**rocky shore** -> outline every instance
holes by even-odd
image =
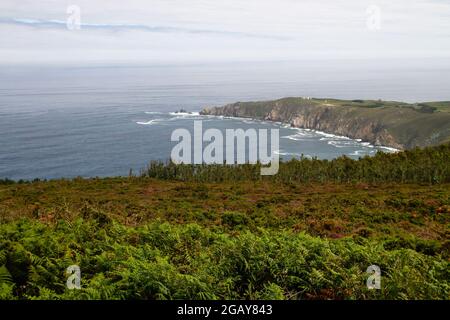
[[[408,149],[438,144],[448,141],[450,136],[450,113],[436,111],[412,104],[388,102],[355,100],[351,101],[329,99],[285,98],[280,100],[260,102],[239,102],[219,107],[205,108],[199,113],[205,115],[240,117],[287,123],[294,127],[317,130],[338,135],[342,135],[355,139],[361,139],[372,144],[385,146],[400,149]]]

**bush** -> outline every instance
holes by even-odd
[[[94,222],[79,219],[71,224],[61,221],[53,227],[27,220],[0,225],[0,257],[9,270],[0,267],[0,299],[240,299],[447,299],[450,292],[449,279],[449,262],[439,256],[430,256],[411,249],[399,248],[389,249],[381,243],[366,239],[353,240],[349,239],[327,240],[300,233],[269,231],[261,228],[256,232],[245,231],[231,235],[215,232],[195,224],[177,225],[156,222],[136,228],[126,227],[113,222],[102,227]],[[82,290],[69,290],[65,287],[67,266],[78,264],[82,271]],[[365,285],[367,267],[374,264],[379,265],[382,271],[382,290],[368,290]],[[234,223],[241,222],[242,215],[229,213],[228,218]],[[418,244],[422,251],[424,244]]]

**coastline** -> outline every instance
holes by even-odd
[[[297,128],[341,136],[356,140],[367,142],[374,146],[400,150],[405,150],[442,144],[450,141],[450,112],[440,111],[433,106],[438,102],[423,104],[411,104],[402,102],[374,100],[344,100],[292,97],[268,101],[237,102],[219,107],[205,107],[199,114],[204,115],[227,116],[239,118],[277,122]]]
[[[268,120],[264,120],[255,118],[243,117],[230,116],[216,115],[210,115],[202,114],[202,110],[198,114],[206,117],[210,117],[226,119],[231,119],[241,121],[247,124],[246,120],[256,122],[268,124],[268,123],[273,124],[289,129],[294,129],[303,130],[308,132],[312,132],[325,137],[334,138],[344,140],[350,140],[358,142],[362,144],[363,146],[371,148],[378,148],[387,150],[389,153],[393,153],[402,151],[402,149],[381,145],[376,145],[368,141],[358,138],[353,138],[348,136],[335,134],[314,129],[304,128],[292,126],[290,123]]]

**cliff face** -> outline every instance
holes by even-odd
[[[433,114],[419,112],[410,107],[400,106],[393,106],[367,107],[355,106],[350,103],[346,105],[340,101],[333,100],[329,103],[328,100],[288,98],[275,101],[239,103],[230,104],[222,107],[207,108],[200,113],[206,115],[241,117],[263,120],[277,121],[290,124],[294,127],[312,129],[334,134],[346,136],[355,139],[361,139],[376,145],[381,145],[400,149],[404,149],[441,143],[450,136],[450,114],[437,112]],[[426,124],[426,128],[418,126],[421,122]]]

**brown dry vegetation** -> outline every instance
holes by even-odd
[[[26,217],[50,224],[62,219],[70,221],[80,217],[88,217],[92,215],[102,215],[128,226],[139,226],[156,220],[174,223],[194,223],[207,227],[217,226],[228,231],[238,228],[254,230],[259,227],[307,232],[311,235],[332,238],[352,237],[401,238],[416,237],[425,241],[432,240],[444,242],[449,238],[448,226],[450,211],[450,184],[427,185],[409,184],[286,184],[263,181],[235,183],[209,183],[168,181],[146,178],[111,178],[107,179],[89,179],[61,180],[0,186],[0,218],[3,223]]]

